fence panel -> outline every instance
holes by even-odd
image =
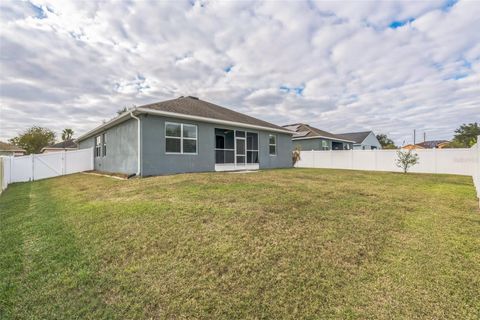
[[[1,157],[0,177],[1,185],[1,190],[5,189],[9,183],[18,182],[23,182],[48,178],[68,174],[91,170],[94,168],[93,157],[93,148],[79,150],[64,152],[66,151],[52,153],[33,155],[14,157]]]
[[[33,180],[38,180],[57,176],[62,175],[63,171],[64,156],[64,152],[54,152],[56,153],[51,153],[35,155],[33,157]]]
[[[84,149],[73,151],[69,151],[65,153],[65,165],[64,174],[69,174],[84,171],[93,170],[94,166],[93,161],[93,149]]]
[[[321,168],[344,169],[382,171],[402,172],[402,170],[394,164],[397,157],[397,150],[361,150],[333,151],[301,151],[300,156],[300,160],[295,167],[312,168]],[[410,169],[411,172],[424,173],[436,173],[466,175],[472,176],[477,192],[480,198],[480,146],[478,142],[471,148],[447,149],[418,149],[414,151],[419,157],[419,163]]]
[[[33,180],[33,155],[26,155],[28,156],[11,157],[11,167],[10,165],[11,172],[11,176],[10,183],[17,182],[24,182]]]

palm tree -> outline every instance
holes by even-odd
[[[72,129],[68,128],[67,128],[62,131],[62,141],[64,141],[72,139],[74,132]]]

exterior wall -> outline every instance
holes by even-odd
[[[361,144],[355,144],[353,149],[358,150],[370,150],[373,148],[371,147],[378,149],[382,149],[381,145],[376,137],[373,132],[369,132],[371,133],[363,140]]]
[[[106,130],[98,135],[105,133],[107,142],[106,147],[107,149],[106,156],[95,157],[95,138],[97,135],[79,142],[79,149],[89,148],[93,147],[94,157],[94,169],[100,171],[116,173],[132,174],[137,172],[137,120],[131,119]]]
[[[277,156],[269,156],[269,148],[268,141],[270,132],[239,127],[233,127],[219,124],[191,121],[181,119],[161,117],[152,115],[142,116],[142,175],[146,176],[190,172],[203,172],[215,170],[215,128],[241,130],[258,133],[259,137],[259,165],[260,169],[287,167],[292,167],[292,162],[291,158],[292,144],[290,134],[274,133],[277,137]],[[181,154],[166,154],[165,149],[165,122],[172,122],[197,125],[198,129],[197,144],[197,154],[193,155]]]
[[[348,144],[351,150],[353,148],[353,144],[351,143],[344,142],[327,139],[319,138],[317,139],[316,139],[293,140],[293,149],[299,148],[300,150],[309,151],[314,150],[318,151],[319,150],[323,150],[322,147],[322,141],[327,141],[327,145],[329,150],[332,150],[332,141],[342,143],[343,149]]]

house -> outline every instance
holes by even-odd
[[[21,156],[26,154],[26,150],[25,150],[14,145],[10,144],[0,141],[0,156]]]
[[[287,167],[292,167],[292,132],[281,127],[191,96],[182,97],[176,99],[140,106],[126,112],[88,132],[77,139],[80,149],[93,147],[94,151],[94,170],[146,176],[191,172],[239,170],[250,170]]]
[[[337,135],[313,127],[307,124],[301,123],[297,123],[295,124],[285,125],[284,128],[295,132],[292,139],[294,149],[298,148],[302,150],[349,150],[353,148],[354,141],[350,139],[346,139]]]
[[[369,150],[382,149],[381,145],[373,131],[366,131],[362,132],[356,132],[336,134],[338,136],[348,140],[352,140],[356,143],[353,144],[353,149],[358,150]]]
[[[50,145],[46,147],[42,148],[41,153],[47,153],[63,151],[70,151],[79,149],[77,144],[73,139],[69,139],[61,142]]]
[[[402,147],[402,149],[406,149],[410,150],[415,149],[441,149],[447,147],[450,142],[451,141],[443,140],[431,140],[429,141],[425,141],[420,143],[414,144],[409,144]]]

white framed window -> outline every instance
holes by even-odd
[[[102,153],[102,137],[100,135],[95,137],[95,157],[101,157]]]
[[[102,149],[102,155],[104,158],[107,154],[106,136],[106,133],[103,133],[102,136],[102,144],[103,142]]]
[[[276,135],[270,134],[269,137],[269,155],[274,156],[277,154],[277,139]]]
[[[197,125],[179,123],[165,122],[165,150],[167,154],[197,154],[197,141],[198,129]]]
[[[328,141],[324,140],[322,140],[322,150],[329,150]]]

